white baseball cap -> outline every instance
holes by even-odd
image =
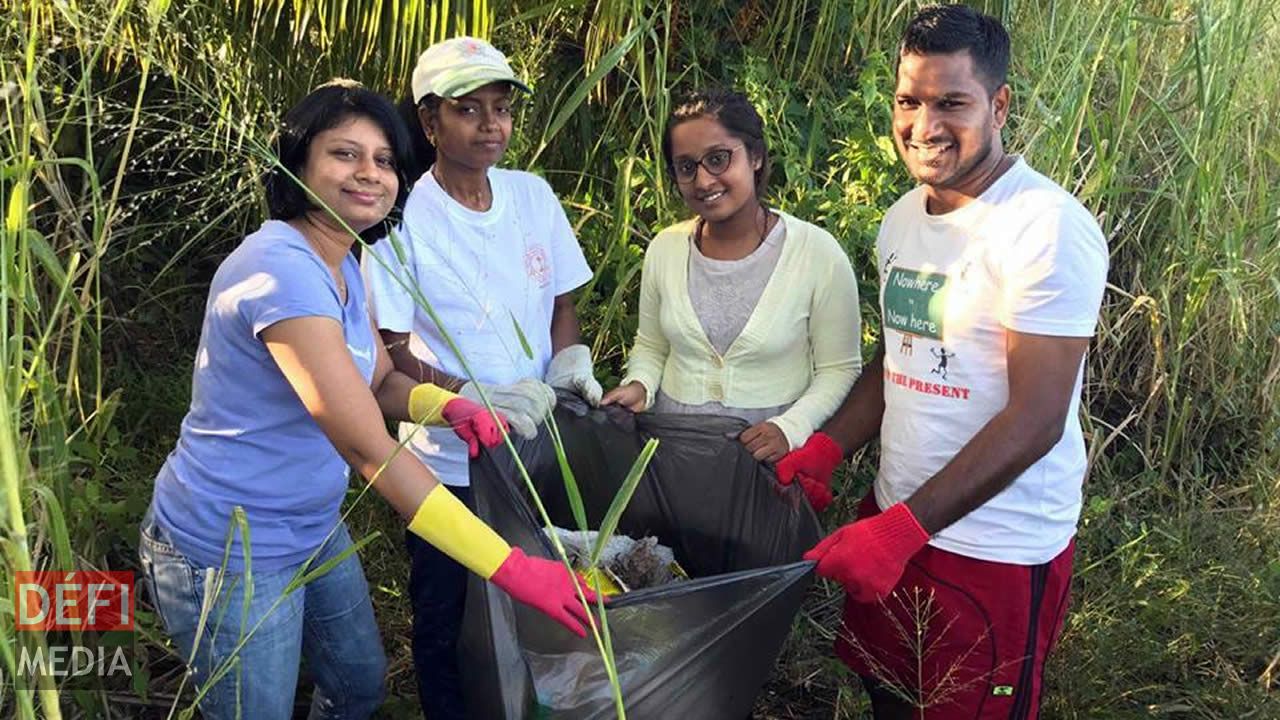
[[[419,57],[413,73],[411,86],[414,102],[419,103],[426,95],[435,95],[446,98],[458,98],[487,84],[495,82],[507,82],[529,93],[529,87],[517,77],[503,54],[486,41],[476,38],[463,36],[454,38],[429,46]]]

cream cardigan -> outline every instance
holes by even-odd
[[[798,448],[838,409],[861,369],[860,309],[856,282],[848,257],[829,232],[784,213],[776,212],[785,224],[785,242],[775,269],[745,327],[723,356],[719,355],[707,339],[688,294],[688,270],[694,220],[684,222],[661,231],[649,244],[642,272],[638,331],[622,384],[638,381],[647,389],[647,407],[652,407],[658,387],[680,403],[697,404],[714,401],[733,407],[758,408],[794,403],[786,412],[769,420],[782,430],[792,449]]]

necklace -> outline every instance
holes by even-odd
[[[492,189],[489,184],[487,175],[485,179],[485,189],[473,197],[468,197],[461,193],[453,191],[445,180],[438,164],[434,164],[431,172],[438,185],[447,195],[467,208],[481,212],[486,211],[492,207]]]
[[[342,274],[341,269],[339,269],[337,273],[334,275],[338,289],[340,298],[345,302],[347,295],[347,287],[345,279]]]
[[[771,222],[772,214],[762,204],[759,208],[760,213],[757,216],[757,221],[762,213],[764,219],[762,224],[758,222],[754,225],[758,236],[750,251],[745,255],[750,255],[762,246],[771,228]],[[705,220],[699,218],[695,228],[694,238],[694,242],[699,251],[703,251],[702,238],[703,230],[705,226]]]

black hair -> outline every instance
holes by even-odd
[[[744,94],[726,89],[706,89],[689,92],[676,105],[667,122],[662,143],[662,151],[668,175],[674,179],[675,175],[671,139],[673,128],[682,123],[702,117],[711,117],[721,124],[730,135],[742,141],[752,157],[761,160],[760,168],[754,172],[756,196],[762,201],[771,171],[771,160],[764,134],[763,121],[756,109]]]
[[[399,182],[397,193],[392,209],[383,221],[359,233],[365,243],[372,243],[386,236],[391,228],[400,222],[409,188],[404,172],[412,163],[409,134],[391,102],[353,81],[333,81],[314,90],[287,111],[276,139],[276,152],[281,166],[294,176],[301,177],[311,143],[317,135],[358,117],[369,119],[383,131],[390,146]],[[277,166],[273,166],[264,179],[269,215],[273,219],[290,221],[318,208],[302,186]]]
[[[427,138],[426,129],[422,126],[419,114],[419,104],[415,103],[410,95],[405,95],[398,105],[397,109],[410,135],[411,160],[405,169],[405,176],[411,187],[432,166],[436,157],[436,149]],[[433,109],[438,108],[439,98],[435,96],[429,96],[422,98],[424,107],[432,97],[436,99]]]
[[[908,22],[899,47],[899,58],[905,55],[922,55],[947,54],[965,51],[970,55],[975,69],[983,78],[989,93],[993,93],[1006,83],[1010,56],[1010,40],[1006,30],[999,20],[967,6],[958,5],[933,5],[924,7]]]

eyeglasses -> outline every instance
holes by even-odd
[[[712,176],[721,176],[731,165],[733,153],[738,149],[745,149],[741,145],[735,148],[727,149],[722,148],[709,151],[696,160],[686,158],[674,160],[673,171],[677,182],[686,184],[694,181],[699,165],[703,168]]]

